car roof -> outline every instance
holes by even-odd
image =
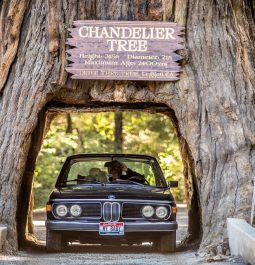
[[[72,155],[67,157],[67,160],[70,160],[84,158],[88,158],[105,157],[115,157],[137,158],[151,159],[156,160],[156,158],[152,156],[147,155],[133,154],[127,154],[103,153],[97,153],[93,154],[91,153],[89,154],[78,154]]]

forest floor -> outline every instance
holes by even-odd
[[[45,228],[44,224],[45,216],[41,211],[35,211],[34,217],[35,235],[37,237],[38,243],[41,247],[32,250],[20,251],[15,255],[7,256],[0,256],[0,265],[62,265],[66,264],[71,265],[100,265],[98,264],[111,265],[184,265],[188,264],[193,265],[202,265],[209,264],[202,258],[198,256],[195,250],[191,250],[173,253],[174,254],[161,254],[156,252],[150,245],[136,246],[121,246],[117,247],[115,246],[109,247],[81,245],[69,246],[67,250],[63,253],[49,254],[45,252]],[[178,219],[179,227],[177,234],[177,245],[186,235],[188,219],[185,205],[179,205]],[[245,264],[239,256],[225,261],[219,261],[211,264],[220,265],[243,265]]]

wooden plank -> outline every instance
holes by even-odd
[[[175,35],[174,39],[163,39],[149,38],[150,42],[158,42],[160,41],[170,43],[179,43],[183,42],[183,38],[175,34]],[[70,36],[76,40],[81,41],[82,41],[87,37],[82,37],[80,36],[78,31],[79,29],[77,28],[70,32]],[[108,38],[111,39],[121,39],[123,38],[118,37],[114,37],[112,36]],[[106,38],[107,40],[107,37],[103,38],[96,38],[99,40],[104,40]],[[138,39],[144,39],[142,38],[135,38]],[[123,39],[129,39],[127,37]],[[101,36],[100,33],[99,36]]]
[[[135,80],[133,79],[138,80],[161,81],[174,81],[179,80],[179,72],[180,71],[176,70],[172,72],[166,71],[165,72],[159,71],[146,71],[142,70],[138,71],[118,70],[113,70],[103,69],[105,70],[97,69],[77,69],[67,68],[68,72],[75,74],[70,78],[75,79],[88,79],[92,80],[97,79],[103,79],[112,80],[114,77],[114,80]]]
[[[177,61],[181,59],[182,59],[181,55],[177,54],[175,50],[170,50],[166,52],[160,52],[156,50],[153,49],[149,54],[148,52],[142,53],[131,53],[111,52],[107,52],[107,53],[102,49],[97,49],[97,51],[95,51],[91,49],[73,48],[74,49],[69,49],[65,52],[74,58],[91,58],[111,59],[118,58],[123,60],[124,59],[129,59],[127,60],[134,59],[152,60],[156,59],[163,62],[168,60]]]
[[[77,47],[80,49],[88,51],[94,51],[97,49],[101,49],[106,52],[111,52],[109,48],[110,48],[110,44],[102,40],[98,40],[96,43],[92,41],[88,41],[84,42],[83,40],[69,39],[68,39],[66,43],[71,46]],[[164,43],[160,41],[157,42],[153,41],[147,44],[148,50],[149,51],[154,52],[152,51],[157,51],[157,54],[162,53],[166,53],[171,52],[185,48],[184,47],[184,45],[179,43]],[[115,52],[120,52],[116,50]],[[138,51],[134,51],[132,52],[136,52]],[[116,45],[115,42],[114,45]]]
[[[74,27],[75,26],[90,25],[103,25],[101,26],[110,25],[116,25],[118,26],[123,25],[127,26],[132,24],[134,26],[138,25],[139,26],[148,26],[150,25],[158,27],[171,27],[175,26],[177,28],[184,30],[185,28],[185,27],[174,22],[170,22],[154,21],[122,21],[104,20],[77,20],[73,22]]]
[[[113,60],[118,56],[120,60],[124,60],[127,59],[132,61],[133,60],[150,60],[154,61],[155,60],[159,60],[169,62],[176,62],[182,59],[182,57],[173,51],[160,55],[159,55],[157,51],[153,51],[149,53],[144,53],[140,55],[136,55],[130,54],[132,55],[126,55],[126,54],[110,52],[106,54],[105,53],[104,51],[99,50],[95,53],[92,52],[94,51],[87,51],[86,53],[82,53],[80,49],[76,48],[66,50],[66,52],[70,55],[66,57],[68,58],[66,59],[76,60],[77,62],[80,58],[87,59],[96,59],[105,58],[109,60]]]
[[[86,68],[93,69],[98,69],[102,68],[103,65],[104,67],[104,69],[111,70],[119,70],[119,69],[127,71],[128,70],[133,70],[133,71],[137,70],[141,71],[141,69],[143,66],[144,65],[132,64],[125,65],[126,62],[124,60],[123,64],[112,64],[112,62],[110,62],[110,64],[103,62],[102,63],[99,61],[93,62],[95,61],[86,61],[86,63],[85,64],[81,64],[76,63],[72,64],[69,65],[69,69],[84,69],[84,65],[85,65]],[[177,63],[174,65],[170,65],[166,67],[164,67],[164,70],[162,70],[162,67],[158,66],[147,66],[146,64],[147,68],[146,69],[151,71],[171,71],[169,72],[176,71],[180,71],[180,67],[181,68]]]
[[[74,48],[67,49],[67,59],[69,63],[66,69],[69,73],[73,74],[72,79],[101,79],[124,80],[149,80],[174,81],[179,79],[178,74],[181,68],[177,62],[183,58],[175,52],[184,48],[182,33],[184,27],[180,26],[175,23],[166,22],[124,21],[89,21],[74,21],[75,28],[69,29],[71,38],[67,38],[67,44]]]

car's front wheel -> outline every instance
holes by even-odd
[[[176,231],[171,231],[161,236],[159,243],[160,251],[163,253],[170,253],[175,251],[176,247]]]
[[[62,234],[59,232],[51,230],[47,228],[46,235],[46,250],[49,252],[60,252],[62,248],[63,244],[62,243]]]

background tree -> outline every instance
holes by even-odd
[[[115,112],[114,115],[115,126],[114,127],[114,152],[119,153],[121,153],[123,149],[123,121],[122,112]]]

